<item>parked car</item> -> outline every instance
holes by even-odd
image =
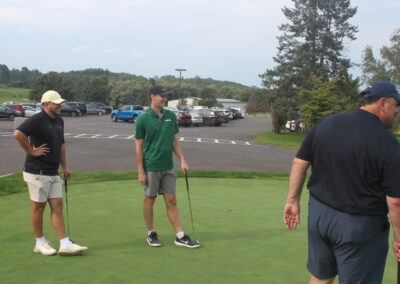
[[[241,118],[241,114],[239,110],[237,109],[232,108],[230,109],[231,111],[233,116],[233,120],[235,120]]]
[[[21,104],[3,104],[7,107],[13,110],[17,113],[17,116],[22,117],[26,116],[25,115],[25,111],[22,106]]]
[[[87,105],[87,114],[90,115],[103,115],[107,112],[103,109],[97,108],[93,105],[89,105],[91,104]]]
[[[184,111],[178,111],[178,125],[180,126],[182,125],[186,127],[190,126],[192,123],[192,118],[190,114],[188,112]]]
[[[41,103],[22,103],[22,106],[28,106],[34,109],[41,110],[43,109],[43,107]]]
[[[34,108],[33,108],[30,106],[22,105],[22,106],[25,111],[25,115],[26,117],[30,117],[36,114],[41,112],[41,110]]]
[[[61,105],[61,115],[76,116],[80,116],[81,114],[80,110],[77,108],[70,107],[70,106],[64,103],[62,104]]]
[[[7,118],[12,121],[17,117],[17,113],[13,110],[4,105],[0,105],[0,117],[3,118]]]
[[[143,106],[139,105],[123,105],[117,110],[112,111],[111,118],[113,122],[117,122],[119,120],[130,121],[135,122],[136,118],[143,113]]]
[[[203,117],[197,110],[193,110],[190,112],[189,113],[191,116],[192,125],[197,126],[203,125]]]
[[[65,102],[67,103],[63,103],[73,108],[75,108],[79,109],[79,110],[82,115],[86,115],[87,113],[87,107],[85,103],[79,102]]]
[[[296,132],[296,131],[300,132],[304,132],[305,128],[305,126],[303,122],[302,121],[294,120],[290,120],[286,122],[285,127],[285,128],[291,132]]]
[[[107,114],[110,114],[113,110],[114,109],[110,106],[105,105],[104,103],[98,102],[92,102],[88,105],[92,105],[96,107],[97,108],[105,110],[106,115]]]
[[[199,114],[203,117],[203,123],[204,125],[213,126],[219,126],[224,122],[224,118],[222,113],[218,111],[207,109],[200,109],[198,110]]]

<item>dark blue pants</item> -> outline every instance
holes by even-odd
[[[340,283],[357,284],[377,284],[382,283],[383,274],[388,250],[388,238],[390,226],[386,215],[380,216],[354,215],[336,210],[318,201],[310,195],[308,222],[308,260],[307,267],[311,274],[320,279],[326,279],[334,277],[338,274]]]

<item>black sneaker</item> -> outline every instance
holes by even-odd
[[[192,241],[189,236],[185,235],[181,238],[179,238],[177,237],[175,241],[175,245],[180,246],[184,246],[190,248],[196,248],[200,247],[200,243],[197,241]]]
[[[156,232],[154,231],[149,234],[147,238],[147,242],[150,246],[157,247],[161,246],[161,242],[158,240],[158,236]]]

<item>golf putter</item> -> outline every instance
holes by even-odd
[[[194,240],[197,244],[201,244],[200,243],[197,239],[194,226],[193,217],[191,203],[190,195],[189,190],[188,175],[189,174],[185,173],[185,177],[187,193],[188,197],[189,207],[191,220],[193,236],[194,236]]]
[[[65,196],[66,204],[67,226],[67,233],[69,237],[70,235],[69,220],[69,216],[68,199],[68,184],[67,179],[64,179],[64,184]]]

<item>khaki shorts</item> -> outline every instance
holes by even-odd
[[[147,196],[157,196],[157,194],[176,194],[176,182],[177,176],[173,170],[167,170],[165,171],[147,171],[146,173],[148,181],[147,185],[144,186],[144,191]]]
[[[23,176],[24,180],[27,184],[29,189],[30,199],[33,201],[42,203],[47,201],[48,199],[57,198],[62,198],[62,186],[63,182],[59,175],[52,176],[42,175],[37,175],[25,172],[23,172]]]

